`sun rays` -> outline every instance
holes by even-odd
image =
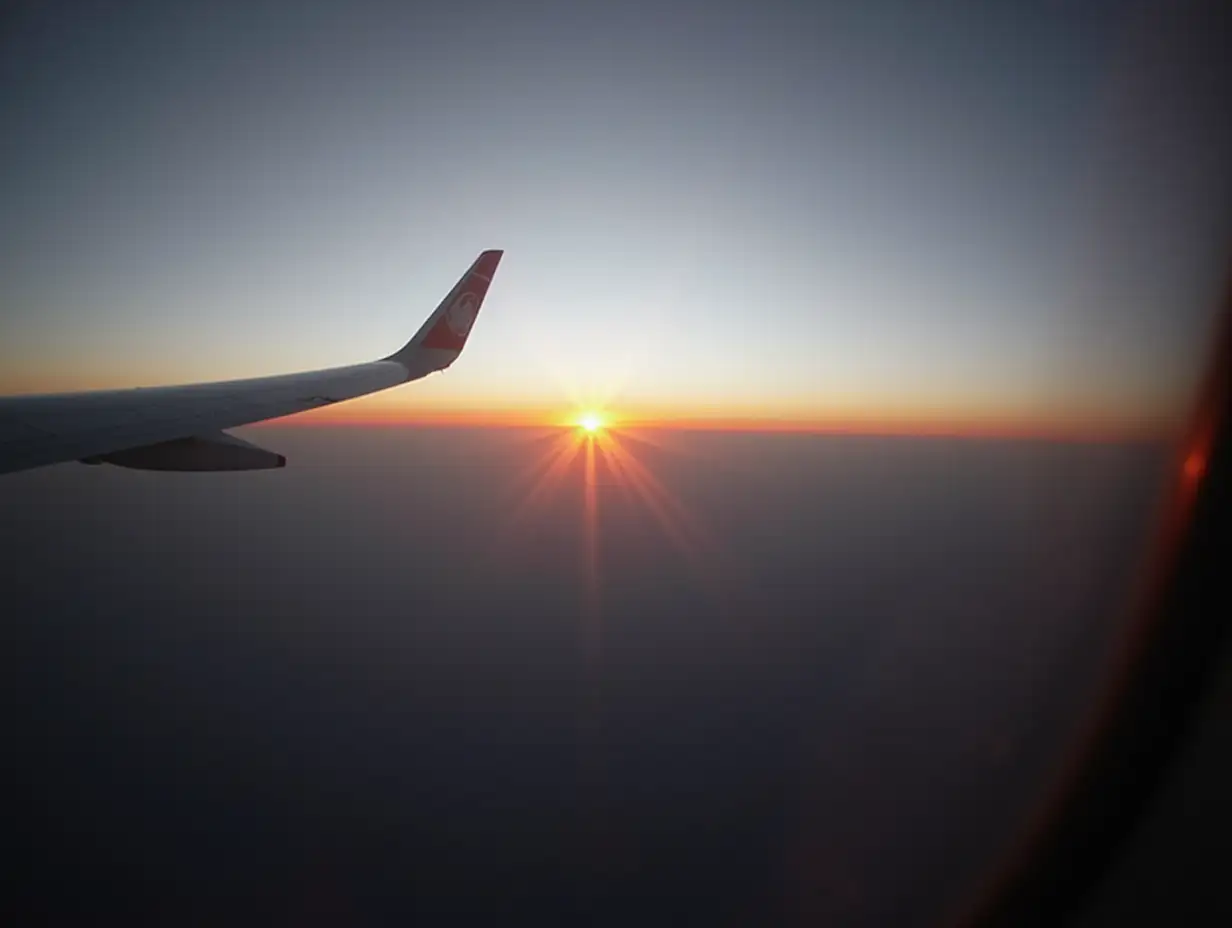
[[[556,531],[575,518],[579,549],[574,567],[580,580],[582,626],[579,630],[587,652],[597,653],[602,644],[602,611],[605,587],[604,538],[642,518],[675,549],[694,584],[714,595],[724,584],[713,538],[652,468],[653,457],[665,450],[632,431],[624,437],[606,412],[596,409],[585,409],[571,417],[566,428],[537,435],[531,440],[541,446],[523,472],[515,477],[513,503],[506,526],[495,536],[493,554],[505,563],[517,559],[543,530]]]

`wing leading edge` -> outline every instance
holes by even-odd
[[[483,251],[415,334],[400,350],[382,360],[309,372],[193,385],[0,398],[0,474],[66,461],[81,461],[160,470],[232,470],[283,466],[285,459],[222,432],[227,429],[325,406],[403,384],[449,367],[459,357],[503,254],[500,249]]]

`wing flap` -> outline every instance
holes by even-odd
[[[223,432],[195,436],[129,449],[95,458],[84,458],[81,463],[94,464],[108,463],[132,469],[167,471],[223,471],[273,469],[285,466],[286,458],[282,455],[268,450]]]

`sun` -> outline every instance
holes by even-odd
[[[589,411],[582,414],[577,421],[577,425],[584,431],[590,434],[594,434],[600,431],[603,426],[603,417],[598,413],[593,411]]]

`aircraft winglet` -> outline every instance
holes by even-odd
[[[448,367],[461,353],[503,254],[503,249],[484,250],[429,317],[410,341],[397,352],[385,359],[399,362],[408,368],[412,379]]]

